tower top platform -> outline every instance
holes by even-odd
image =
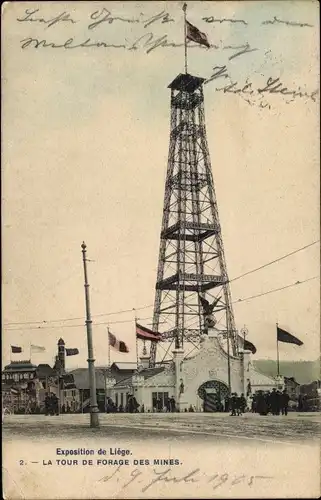
[[[180,74],[169,84],[168,88],[170,88],[176,90],[192,93],[202,85],[205,80],[206,79],[194,76],[193,76],[189,74]]]

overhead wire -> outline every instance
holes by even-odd
[[[258,271],[262,269],[280,261],[299,252],[312,246],[319,242],[321,240],[317,240],[296,250],[282,256],[278,258],[263,265],[252,270],[246,272],[236,277],[232,278],[229,282],[232,282],[237,280],[248,275]]]
[[[295,283],[289,284],[279,288],[274,289],[244,298],[238,299],[232,302],[234,304],[244,302],[273,293],[305,283],[319,278],[319,276],[315,276],[301,281],[296,281]],[[79,324],[75,325],[50,326],[27,327],[15,328],[7,328],[6,331],[27,330],[42,330],[46,329],[69,328],[81,327],[85,324]],[[133,318],[129,320],[125,320],[112,322],[106,322],[94,323],[95,326],[106,325],[118,324],[129,323],[133,322]],[[140,320],[148,320],[152,317],[146,317],[144,318],[136,318]]]
[[[229,280],[230,283],[262,269],[280,261],[299,252],[312,246],[319,242],[321,240],[317,240],[296,250],[288,253],[276,259],[256,268],[246,272]],[[82,317],[65,318],[59,319],[37,321],[19,322],[8,322],[3,324],[4,327],[8,327],[22,325],[40,325],[52,323],[63,323],[63,322],[79,320],[83,319],[83,315]],[[92,318],[99,317],[115,315],[119,314],[123,314],[131,312],[135,310],[140,311],[154,306],[154,304],[150,304],[143,306],[134,308],[115,311],[111,312],[92,315]],[[62,325],[55,328],[66,328],[71,327],[84,326],[82,325]],[[295,285],[297,283],[274,290],[278,291]],[[249,300],[249,298],[245,299],[239,299],[233,302],[234,303],[242,301]],[[31,327],[27,329],[40,329],[39,327]],[[132,321],[130,320],[116,322],[119,323]],[[307,280],[315,279],[318,277],[314,277]],[[273,290],[270,291],[265,293],[272,293]],[[262,294],[257,295],[262,297]],[[254,299],[258,296],[253,296]],[[45,329],[45,327],[41,328],[41,329]]]

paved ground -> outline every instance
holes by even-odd
[[[219,439],[227,438],[240,440],[279,441],[318,441],[321,436],[321,413],[291,413],[287,416],[263,416],[249,413],[239,417],[232,417],[227,414],[192,413],[170,414],[155,413],[157,414],[99,414],[100,429],[89,429],[89,414],[71,414],[47,417],[43,415],[13,415],[5,416],[3,427],[3,438],[23,437],[31,437],[41,433],[53,438],[62,436],[75,437],[85,434],[91,435],[104,436],[112,430],[113,435],[141,438],[147,435],[168,435],[182,439],[186,436],[201,435]]]

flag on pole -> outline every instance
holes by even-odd
[[[149,329],[141,325],[136,322],[136,337],[139,339],[144,340],[148,340],[157,342],[161,340],[161,336],[160,334]]]
[[[252,354],[254,354],[258,351],[257,350],[254,344],[249,341],[245,339],[244,340],[244,350],[248,350],[252,352]]]
[[[12,346],[11,344],[11,352],[14,353],[22,353],[22,348],[18,346]]]
[[[277,328],[277,341],[280,342],[288,343],[293,344],[300,346],[303,345],[303,342],[296,337],[284,330],[278,327]]]
[[[115,350],[122,353],[127,353],[130,351],[125,343],[125,342],[118,340],[114,334],[113,334],[108,330],[109,341],[109,345]]]
[[[32,352],[37,353],[45,352],[46,351],[45,347],[36,345],[33,345],[31,344],[30,348]]]
[[[205,33],[202,32],[196,27],[186,20],[186,39],[189,40],[193,41],[208,48],[210,48],[210,44]]]
[[[70,356],[77,355],[79,354],[79,350],[76,348],[66,348],[65,353],[66,351],[66,356]]]

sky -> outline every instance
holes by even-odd
[[[67,369],[86,365],[87,353],[81,242],[86,240],[96,365],[106,365],[108,358],[107,326],[131,347],[128,355],[112,354],[112,361],[134,361],[136,357],[134,321],[135,315],[147,326],[151,324],[169,139],[169,84],[184,68],[182,2],[107,2],[7,3],[3,9],[3,136],[2,202],[3,260],[3,362],[10,360],[10,345],[23,346],[24,353],[11,356],[14,360],[29,358],[30,344],[46,347],[46,353],[32,355],[33,363],[53,363],[58,339],[62,337],[68,347],[78,347],[80,355],[67,358]],[[206,126],[228,271],[230,279],[319,240],[319,85],[318,2],[259,2],[188,2],[187,19],[207,35],[212,48],[194,47],[188,48],[188,72],[210,80],[215,67],[223,67],[230,78],[217,78],[204,85]],[[305,342],[303,346],[280,345],[280,360],[316,359],[320,353],[319,243],[271,266],[231,283],[232,299],[236,301],[311,278],[317,279],[233,305],[237,327],[247,326],[249,339],[257,346],[256,358],[276,358],[276,322]],[[231,81],[240,89],[251,82],[252,94],[219,91]],[[284,92],[259,92],[272,77]],[[35,40],[56,44],[56,48],[36,45]],[[62,47],[71,37],[73,48]],[[106,19],[90,30],[91,22]],[[97,46],[98,42],[126,47]],[[247,52],[236,56],[248,44]],[[292,90],[305,95],[293,96]]]

